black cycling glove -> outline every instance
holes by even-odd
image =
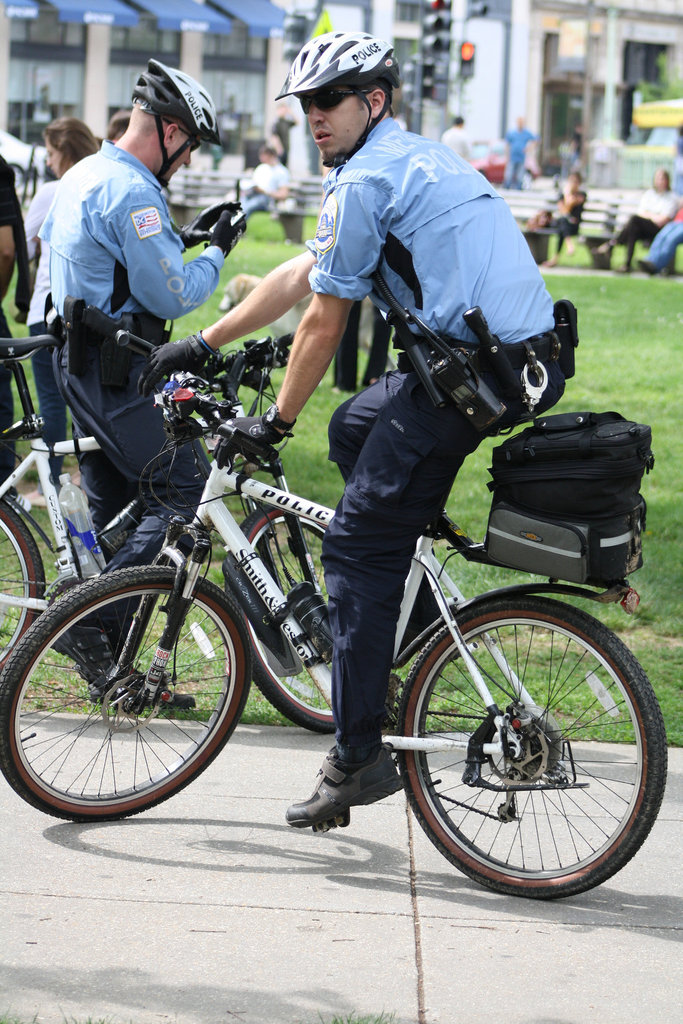
[[[194,373],[198,372],[212,353],[197,333],[176,342],[159,345],[149,357],[138,379],[137,385],[138,391],[141,395],[146,397],[153,391],[155,384],[165,377],[178,370],[188,370]]]
[[[233,431],[231,439],[221,438],[214,449],[213,456],[220,469],[230,463],[232,455],[237,451],[246,456],[266,456],[269,460],[275,456],[272,446],[280,443],[287,437],[293,436],[292,431],[296,421],[286,422],[280,418],[278,407],[274,403],[261,417],[239,417],[225,421],[225,425]]]
[[[221,214],[212,232],[210,243],[220,248],[226,257],[246,230],[246,219],[237,203],[238,207],[240,215],[236,216],[227,210]]]
[[[211,230],[225,211],[232,217],[239,215],[242,211],[239,203],[222,201],[214,204],[204,209],[188,224],[179,228],[180,237],[186,249],[193,247],[203,242],[211,242],[212,237]]]

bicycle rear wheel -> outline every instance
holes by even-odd
[[[183,788],[212,762],[230,737],[242,713],[251,679],[250,652],[241,614],[231,599],[209,581],[200,581],[166,669],[163,685],[170,699],[134,712],[127,702],[136,697],[155,653],[166,619],[173,609],[174,570],[159,566],[127,569],[103,575],[74,589],[41,616],[8,659],[0,684],[0,767],[13,788],[26,801],[49,814],[77,821],[119,819],[156,805]],[[87,631],[103,630],[117,656],[135,611],[141,616],[145,617],[136,644],[116,677],[102,685],[98,675],[99,697],[94,693],[93,653],[75,643]],[[184,710],[173,704],[176,692],[192,698],[195,706]],[[115,658],[100,666],[105,672]]]
[[[279,510],[264,511],[256,510],[243,522],[241,529],[256,549],[263,563],[286,595],[295,583],[309,579],[326,597],[321,559],[323,528],[312,522],[289,516]],[[289,669],[283,670],[263,639],[259,640],[252,625],[246,621],[253,649],[254,681],[268,701],[294,723],[317,733],[331,733],[335,729],[331,708],[319,691],[295,652],[291,651]],[[297,525],[301,527],[302,539],[295,532]]]
[[[458,617],[463,636],[500,710],[509,712],[522,745],[522,756],[478,757],[480,784],[468,785],[463,778],[467,766],[464,748],[438,752],[400,752],[411,806],[427,835],[439,850],[464,873],[497,892],[536,898],[559,898],[582,892],[609,879],[636,854],[655,822],[665,789],[667,757],[666,738],[662,716],[653,689],[637,660],[611,631],[585,612],[542,597],[507,597],[500,595],[463,610]],[[490,742],[493,730],[486,731],[487,710],[459,656],[447,627],[429,642],[410,672],[400,710],[398,734],[466,739],[479,728],[478,743]],[[520,699],[522,685],[532,699]]]
[[[2,665],[19,638],[39,615],[39,610],[26,608],[14,603],[17,598],[42,600],[45,593],[45,577],[43,563],[35,540],[20,516],[0,499],[0,665]]]

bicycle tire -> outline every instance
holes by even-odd
[[[502,594],[458,613],[460,629],[498,707],[521,720],[514,684],[508,681],[484,643],[487,636],[495,641],[498,660],[511,668],[537,705],[529,708],[531,723],[523,729],[527,762],[487,758],[480,768],[482,780],[505,790],[515,779],[547,788],[529,788],[514,794],[464,784],[465,749],[443,752],[403,751],[399,753],[410,803],[425,833],[442,854],[465,874],[498,893],[544,899],[572,896],[602,883],[622,868],[639,850],[656,820],[666,784],[667,747],[664,723],[654,691],[639,663],[615,634],[586,612],[545,597],[506,597]],[[422,736],[443,732],[468,736],[487,717],[485,708],[446,626],[423,649],[407,679],[399,714],[399,734]],[[564,784],[573,780],[587,788]]]
[[[48,814],[76,821],[119,819],[152,807],[184,788],[213,761],[230,737],[244,709],[251,678],[250,647],[239,608],[218,587],[206,580],[199,582],[168,665],[168,690],[178,682],[180,692],[195,697],[195,708],[181,711],[160,703],[139,713],[127,713],[119,700],[122,694],[135,692],[157,649],[175,578],[174,570],[164,566],[124,568],[83,583],[42,614],[8,659],[0,683],[0,767],[12,787],[24,800]],[[130,622],[141,598],[149,598],[150,615],[128,664],[125,681],[106,685],[110,690],[94,703],[77,660],[63,653],[73,627],[104,627],[117,655],[127,631],[121,624]]]
[[[0,500],[0,592],[3,598],[28,598],[42,600],[45,594],[45,576],[43,563],[36,541],[21,517],[4,501]],[[4,602],[0,606],[0,667],[4,662],[19,638],[42,612],[36,610]]]
[[[313,577],[324,595],[324,580],[320,557],[324,529],[313,521],[299,520],[313,565],[312,569],[296,555],[290,531],[290,518],[281,511],[275,510],[254,510],[242,524],[241,528],[285,594],[289,591],[294,584]],[[302,665],[299,673],[280,676],[269,659],[264,642],[258,639],[251,624],[245,619],[252,646],[254,682],[269,702],[293,723],[314,732],[324,734],[333,732],[335,728],[331,709]]]

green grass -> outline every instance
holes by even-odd
[[[653,684],[663,709],[670,743],[683,745],[683,642],[679,636],[683,610],[683,503],[680,498],[683,439],[680,410],[683,404],[683,370],[680,359],[683,318],[679,280],[597,276],[581,270],[575,274],[547,274],[546,281],[553,298],[569,297],[578,307],[580,343],[577,353],[577,371],[555,411],[615,409],[630,419],[652,425],[655,470],[643,479],[642,491],[648,505],[643,568],[631,578],[642,599],[638,612],[629,618],[619,607],[584,602],[586,609],[618,632],[642,663]],[[329,373],[300,416],[294,439],[286,449],[285,462],[290,488],[334,507],[343,488],[336,467],[327,461],[326,427],[332,412],[344,397],[333,393]],[[215,321],[225,282],[237,272],[262,273],[300,251],[299,247],[284,244],[281,226],[264,213],[251,217],[248,232],[231,255],[222,271],[220,287],[203,307],[176,322],[173,336],[178,338]],[[448,512],[475,539],[483,538],[491,496],[486,486],[491,449],[498,441],[488,438],[463,466],[449,499]],[[520,575],[507,570],[464,564],[458,567],[458,581],[466,595],[520,580]],[[256,693],[249,701],[246,721],[284,722]],[[23,333],[21,326],[9,324],[15,337]]]

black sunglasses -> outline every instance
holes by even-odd
[[[347,96],[360,94],[363,90],[353,89],[344,91],[328,89],[317,92],[310,96],[300,96],[299,98],[304,114],[308,114],[311,106],[314,105],[321,110],[327,110],[332,109],[341,103]]]

